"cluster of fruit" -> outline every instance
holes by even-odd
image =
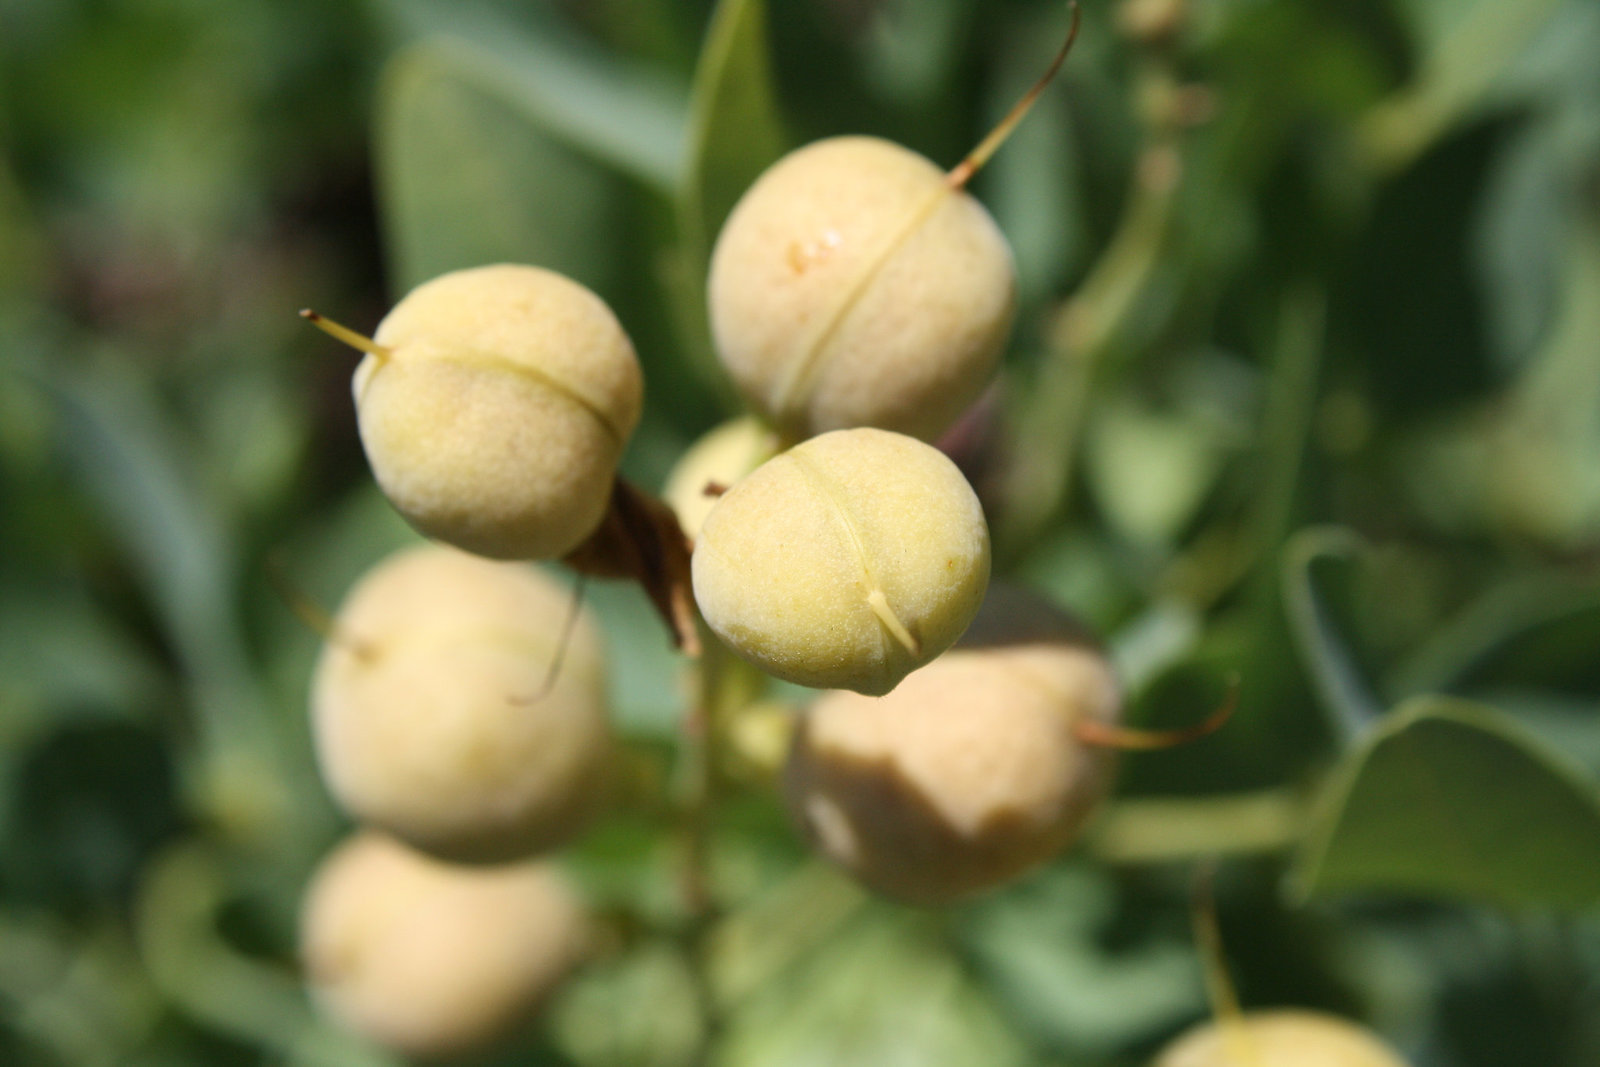
[[[877,892],[916,903],[946,903],[999,885],[1053,855],[1075,836],[1110,783],[1109,749],[1084,744],[1080,726],[1116,723],[1121,693],[1103,653],[1072,621],[1035,597],[989,584],[989,535],[979,500],[953,462],[930,444],[987,387],[1010,329],[1015,290],[1011,251],[987,212],[962,189],[971,167],[947,174],[917,154],[876,138],[819,141],[782,159],[755,183],[729,217],[712,254],[708,307],[719,357],[758,417],[720,429],[685,457],[670,489],[696,610],[718,641],[773,676],[827,691],[797,718],[782,778],[784,802],[815,848]],[[544,856],[578,834],[601,798],[612,748],[605,705],[602,639],[593,620],[526,560],[591,559],[618,501],[614,467],[641,413],[642,377],[629,339],[603,301],[577,284],[541,268],[501,265],[449,273],[411,292],[368,338],[311,315],[325,329],[366,352],[353,380],[361,437],[379,486],[415,529],[439,542],[399,553],[365,576],[340,609],[313,683],[314,732],[322,774],[341,805],[366,828],[328,859],[307,897],[303,955],[317,995],[345,1023],[396,1049],[427,1056],[465,1051],[501,1038],[537,1007],[583,950],[583,909]]]

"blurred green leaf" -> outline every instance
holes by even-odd
[[[1500,713],[1480,705],[1441,698],[1418,698],[1399,707],[1333,775],[1289,880],[1297,898],[1343,891],[1389,891],[1463,897],[1508,906],[1587,910],[1600,901],[1600,795],[1595,782],[1547,752]]]
[[[1106,397],[1090,419],[1086,456],[1086,475],[1101,507],[1121,534],[1142,547],[1158,549],[1172,544],[1191,520],[1221,472],[1226,453],[1214,427],[1193,416],[1153,411],[1128,398]]]
[[[1390,674],[1392,693],[1401,698],[1448,691],[1470,681],[1485,665],[1506,658],[1506,649],[1528,644],[1530,635],[1537,649],[1522,648],[1516,667],[1523,674],[1540,649],[1550,653],[1557,650],[1547,628],[1572,619],[1582,627],[1567,643],[1579,646],[1576,658],[1593,662],[1592,650],[1585,656],[1584,647],[1595,648],[1600,634],[1592,622],[1584,626],[1584,619],[1600,611],[1600,582],[1564,571],[1542,571],[1514,574],[1487,587],[1456,614],[1435,626],[1427,639],[1401,660]]]
[[[474,57],[454,42],[431,42],[412,47],[392,60],[380,88],[375,124],[378,171],[393,270],[391,286],[398,294],[449,270],[500,262],[539,264],[602,290],[616,258],[615,190],[606,171],[545,134],[506,98],[504,85],[483,78],[472,64]]]
[[[863,907],[869,896],[859,885],[837,869],[817,860],[806,864],[728,916],[713,933],[709,963],[716,993],[720,1001],[736,1005],[827,943],[837,930]]]
[[[686,108],[683,88],[658,73],[627,64],[598,50],[537,9],[524,7],[517,22],[480,3],[431,4],[421,0],[388,0],[415,34],[431,38],[429,47],[451,55],[458,70],[468,71],[481,89],[508,101],[544,132],[664,193],[676,187],[682,178]]]
[[[179,659],[195,719],[199,761],[186,769],[198,801],[221,827],[244,838],[282,840],[293,835],[297,803],[307,799],[291,787],[305,780],[285,770],[280,736],[248,650],[235,598],[240,554],[212,499],[200,491],[184,437],[164,414],[152,387],[127,364],[104,362],[93,375],[53,367],[48,390],[59,411],[60,445],[132,564]]]
[[[1600,396],[1600,230],[1600,211],[1590,209],[1580,216],[1567,245],[1561,311],[1545,343],[1518,381],[1510,399],[1508,416],[1491,454],[1492,491],[1498,510],[1514,527],[1529,530],[1559,546],[1573,548],[1591,543],[1600,532]]]
[[[742,1004],[730,1019],[715,1062],[723,1067],[969,1067],[976,1064],[999,1067],[1024,1063],[1027,1055],[982,991],[967,977],[960,962],[924,930],[927,920],[884,906],[870,908],[803,963]]]
[[[1365,151],[1380,170],[1393,171],[1405,167],[1437,139],[1474,111],[1484,94],[1558,7],[1562,0],[1477,0],[1465,5],[1455,0],[1414,0],[1410,6],[1418,13],[1417,23],[1423,29],[1421,73],[1412,86],[1372,110],[1360,130]]]
[[[230,900],[219,857],[202,843],[188,842],[172,846],[148,865],[134,920],[140,955],[152,980],[171,1005],[197,1021],[306,1067],[396,1067],[396,1057],[325,1023],[309,1006],[296,977],[271,963],[242,954],[222,938],[217,926],[220,911]]]
[[[1495,344],[1494,353],[1501,367],[1512,368],[1527,360],[1558,311],[1562,237],[1569,211],[1571,189],[1559,151],[1560,132],[1552,122],[1541,122],[1519,133],[1495,161],[1487,180],[1476,236],[1477,257],[1484,280],[1488,325]]]
[[[46,248],[44,237],[16,179],[12,166],[4,151],[5,142],[0,138],[0,310],[13,299],[24,294],[34,296],[44,280],[43,269],[46,262]],[[0,123],[0,134],[4,134],[4,126]]]
[[[563,992],[552,1010],[552,1028],[561,1050],[586,1067],[685,1067],[694,1062],[701,1043],[702,1029],[694,977],[681,953],[665,942],[653,942],[638,947],[626,955],[587,969]]]
[[[701,267],[725,218],[748,187],[784,151],[785,141],[777,108],[770,69],[764,0],[721,0],[715,9],[695,76],[688,167],[679,202],[679,220],[682,237]]]
[[[1591,775],[1600,780],[1600,700],[1591,696],[1578,698],[1522,689],[1496,687],[1473,695],[1474,699],[1499,709],[1539,740],[1544,747],[1583,767]]]
[[[1057,866],[973,907],[965,920],[965,938],[975,955],[980,972],[1002,1006],[1035,1039],[1053,1049],[1103,1055],[1119,1049],[1151,1032],[1172,1027],[1202,1008],[1204,996],[1191,948],[1180,938],[1155,938],[1108,947],[1102,938],[1116,911],[1116,885],[1104,871],[1084,866]]]
[[[1282,564],[1285,605],[1294,641],[1302,660],[1313,679],[1322,704],[1335,728],[1348,741],[1358,737],[1381,712],[1381,704],[1360,669],[1325,594],[1321,591],[1312,571],[1321,560],[1354,560],[1361,548],[1361,542],[1351,531],[1330,527],[1312,527],[1296,533],[1285,547]]]
[[[0,703],[7,711],[0,719],[0,763],[13,747],[22,747],[33,729],[80,715],[143,718],[162,689],[163,675],[156,663],[107,612],[98,609],[82,590],[67,585],[34,589],[11,587],[0,604]]]
[[[35,914],[0,912],[0,1003],[6,1004],[5,1022],[53,1057],[46,1062],[83,1067],[112,1067],[126,1063],[126,1053],[145,1044],[160,1021],[162,1005],[126,932],[115,925],[97,923],[88,929]]]
[[[212,502],[196,492],[194,472],[185,464],[186,445],[161,411],[150,387],[124,367],[105,364],[97,375],[71,375],[59,369],[49,384],[60,413],[60,443],[144,582],[211,718],[210,726],[225,732],[248,724],[252,708],[261,709],[230,597],[235,581],[236,549]]]
[[[875,4],[865,15],[872,20],[865,33],[864,74],[873,86],[891,99],[904,102],[923,102],[946,87],[947,75],[964,35],[970,31],[975,0],[923,0],[914,4]]]
[[[782,154],[785,144],[770,71],[765,0],[721,0],[715,8],[695,74],[688,165],[676,199],[677,245],[663,254],[660,272],[671,303],[674,324],[691,368],[724,397],[724,408],[733,406],[728,380],[715,359],[706,308],[706,274],[712,245],[729,211],[762,171]]]

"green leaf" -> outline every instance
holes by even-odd
[[[1319,560],[1349,560],[1359,552],[1362,543],[1352,531],[1335,527],[1312,527],[1296,533],[1286,545],[1283,558],[1283,585],[1285,604],[1292,636],[1333,725],[1348,741],[1360,735],[1379,714],[1382,706],[1363,675],[1335,619],[1331,606],[1312,575]]]
[[[470,53],[456,42],[438,42],[412,47],[391,61],[380,87],[376,123],[377,165],[395,289],[400,292],[449,270],[497,262],[538,263],[594,287],[601,287],[614,261],[615,186],[604,169],[549,136],[517,109],[500,84],[477,73]]]
[[[1561,0],[1480,0],[1466,5],[1454,0],[1428,0],[1411,5],[1418,9],[1422,43],[1421,74],[1414,84],[1372,110],[1360,131],[1366,152],[1380,170],[1397,171],[1410,163],[1438,139],[1475,112],[1489,89],[1558,8]]]
[[[588,968],[562,992],[550,1015],[556,1043],[577,1063],[597,1067],[688,1067],[702,1042],[702,1027],[691,964],[675,949],[662,941],[645,944],[624,956]]]
[[[1525,680],[1552,659],[1558,667],[1564,658],[1593,663],[1592,648],[1600,633],[1591,621],[1600,610],[1600,582],[1565,570],[1550,569],[1512,575],[1489,586],[1450,618],[1444,620],[1390,672],[1388,691],[1402,698],[1457,689],[1465,682],[1477,680],[1487,669],[1501,663]],[[1557,628],[1566,623],[1575,631],[1563,640]],[[1567,658],[1561,655],[1565,646],[1574,650]]]
[[[688,163],[677,201],[678,246],[664,255],[659,271],[673,311],[673,324],[692,369],[731,405],[732,397],[726,377],[715,361],[706,310],[706,273],[712,243],[728,213],[758,175],[782,153],[785,143],[775,102],[766,37],[766,9],[763,0],[721,0],[713,15],[695,75]]]
[[[985,982],[1013,1020],[1035,1041],[1052,1048],[1099,1055],[1109,1054],[1162,1029],[1171,1029],[1203,1008],[1203,994],[1190,947],[1181,936],[1120,937],[1112,947],[1105,933],[1116,925],[1118,885],[1102,867],[1056,865],[989,899],[975,904],[963,918],[963,937]]]
[[[1502,714],[1481,705],[1435,697],[1404,703],[1333,775],[1290,876],[1291,890],[1300,898],[1340,891],[1383,890],[1473,898],[1510,907],[1538,906],[1577,910],[1600,904],[1600,794],[1594,782],[1543,749]]]
[[[415,35],[429,38],[429,47],[448,53],[481,90],[506,101],[547,134],[663,192],[676,187],[682,176],[686,102],[680,85],[652,71],[631,66],[593,47],[527,5],[516,22],[475,3],[432,4],[415,0],[390,0],[389,5]]]
[[[714,12],[697,71],[693,90],[688,169],[679,204],[679,220],[684,241],[703,261],[724,219],[754,179],[784,152],[785,141],[775,101],[766,36],[766,9],[764,0],[721,0]]]
[[[1101,507],[1118,531],[1142,547],[1158,549],[1171,545],[1195,515],[1220,474],[1226,454],[1215,428],[1189,413],[1158,412],[1128,397],[1108,397],[1091,418],[1085,472]]]
[[[739,1005],[729,1018],[717,1063],[729,1067],[959,1067],[975,1064],[997,1067],[1024,1063],[1025,1052],[985,995],[967,975],[960,961],[929,934],[927,918],[882,906],[869,908],[813,956]]]
[[[133,373],[131,360],[125,369],[109,363],[95,376],[56,370],[47,386],[58,411],[62,447],[81,485],[96,504],[154,605],[166,636],[176,650],[213,739],[234,738],[245,746],[265,725],[265,709],[231,598],[236,579],[237,548],[213,502],[198,490],[196,473],[187,461],[191,443],[173,429],[150,386]]]

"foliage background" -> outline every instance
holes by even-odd
[[[1024,301],[1002,388],[958,445],[991,510],[1004,569],[1071,606],[1107,635],[1140,724],[1187,723],[1240,677],[1240,714],[1222,734],[1180,751],[1131,756],[1104,816],[1070,856],[1009,890],[945,913],[872,902],[804,855],[761,789],[738,791],[720,811],[715,885],[727,910],[703,957],[685,951],[675,839],[649,804],[623,809],[572,857],[604,917],[603,953],[506,1063],[687,1063],[704,1037],[692,971],[700,967],[722,1016],[716,1063],[1136,1064],[1206,1009],[1188,923],[1187,887],[1196,857],[1222,855],[1218,906],[1232,969],[1245,1005],[1313,1004],[1366,1020],[1425,1066],[1600,1063],[1600,722],[1600,7],[1585,0],[1194,0],[1174,42],[1136,41],[1120,8],[1089,0],[1079,48],[1029,120],[973,184],[1016,245]],[[446,269],[504,258],[552,265],[590,283],[619,310],[646,362],[650,407],[625,471],[654,487],[685,444],[734,408],[706,352],[698,292],[708,240],[739,189],[782,148],[835,132],[878,132],[953,164],[1041,70],[1068,20],[1055,0],[724,3],[708,49],[709,3],[619,0],[567,4],[148,0],[0,0],[0,1061],[9,1064],[379,1064],[387,1057],[325,1027],[306,1006],[292,966],[295,910],[307,872],[343,830],[312,771],[302,704],[316,642],[285,606],[274,576],[330,605],[364,567],[409,536],[371,488],[353,432],[345,356],[293,317],[306,303],[367,329],[408,285]],[[615,646],[617,713],[645,775],[659,772],[676,724],[677,664],[636,589],[593,588]]]

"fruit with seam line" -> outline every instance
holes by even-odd
[[[460,861],[501,862],[557,846],[574,837],[598,803],[613,751],[606,713],[603,650],[598,628],[585,611],[578,616],[561,648],[572,604],[570,591],[526,564],[489,561],[442,545],[423,545],[392,555],[364,576],[342,604],[314,675],[311,704],[317,760],[329,788],[346,811],[431,853]]]
[[[1114,723],[1120,712],[1121,690],[1102,651],[1072,621],[1038,598],[1004,587],[992,587],[977,621],[955,648],[908,676],[894,691],[880,698],[839,691],[822,695],[800,719],[784,772],[784,795],[792,819],[823,854],[878,892],[915,903],[942,904],[994,888],[1053,856],[1077,835],[1110,786],[1113,755],[1107,748],[1085,745],[1074,733],[1081,720]]]
[[[737,654],[777,677],[805,685],[881,694],[955,642],[969,624],[982,599],[989,572],[989,533],[976,495],[953,463],[936,449],[906,436],[865,427],[820,435],[774,457],[723,495],[706,517],[691,558],[694,595],[707,624]]]
[[[1008,244],[983,207],[927,159],[894,143],[873,137],[847,136],[819,141],[790,153],[767,170],[746,193],[728,217],[713,250],[708,288],[709,310],[718,356],[746,398],[792,440],[845,427],[876,426],[931,440],[975,400],[989,380],[1010,330],[1015,304],[1015,272]]]
[[[557,558],[572,550],[596,528],[608,504],[616,463],[641,414],[642,378],[632,344],[605,303],[586,288],[554,272],[535,267],[501,264],[451,272],[420,285],[399,302],[369,339],[307,313],[319,326],[368,353],[355,372],[353,384],[361,438],[379,485],[400,513],[421,532],[484,556],[519,559]]]

